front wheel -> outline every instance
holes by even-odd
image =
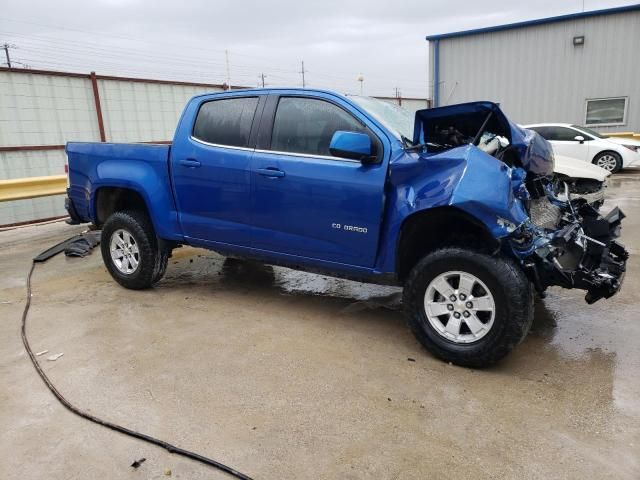
[[[435,356],[458,365],[472,367],[484,367],[495,363],[505,356],[524,339],[530,328],[533,317],[533,289],[520,267],[508,258],[496,257],[456,247],[441,249],[427,255],[413,268],[405,285],[403,301],[407,315],[409,326],[420,343]]]
[[[139,290],[149,288],[161,279],[166,269],[168,256],[166,251],[159,248],[153,227],[147,215],[138,211],[124,211],[112,214],[103,225],[101,239],[101,251],[104,263],[114,280],[126,288]]]
[[[616,173],[622,169],[622,159],[620,155],[615,152],[606,151],[598,154],[593,160],[593,164],[606,170],[613,173]]]

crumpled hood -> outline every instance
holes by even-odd
[[[428,140],[436,126],[455,126],[471,139],[484,127],[489,131],[495,134],[506,137],[517,154],[522,167],[527,171],[539,175],[552,175],[554,167],[554,159],[552,147],[549,143],[534,131],[522,128],[508,119],[496,103],[485,101],[481,101],[420,110],[416,111],[413,143],[418,144]]]

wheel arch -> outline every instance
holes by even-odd
[[[613,154],[619,157],[620,157],[621,161],[623,160],[623,155],[619,152],[610,148],[605,148],[605,149],[598,151],[592,158],[591,163],[595,162],[596,158],[604,154],[609,153]]]
[[[405,281],[414,265],[427,253],[441,247],[448,246],[470,246],[476,250],[487,252],[494,252],[500,248],[500,241],[493,236],[485,225],[480,220],[460,209],[452,206],[444,206],[416,212],[408,216],[402,223],[396,246],[396,275],[401,282]]]
[[[143,212],[151,219],[150,211],[146,202],[142,194],[137,190],[131,187],[111,186],[101,186],[96,189],[94,193],[93,205],[94,221],[97,226],[102,226],[112,213],[119,211],[130,210],[135,210]]]

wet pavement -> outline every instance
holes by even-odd
[[[109,278],[98,251],[84,259],[55,258],[35,270],[32,311],[28,331],[35,352],[49,350],[39,361],[65,396],[90,412],[224,462],[258,479],[361,479],[640,478],[640,294],[640,171],[614,175],[603,211],[617,204],[626,212],[622,239],[632,254],[623,291],[612,299],[587,306],[581,292],[553,288],[546,299],[537,301],[532,333],[507,359],[494,368],[476,371],[445,364],[426,353],[407,330],[400,308],[400,289],[370,285],[224,258],[212,252],[187,248],[176,250],[164,281],[151,291],[137,292],[122,289]],[[146,478],[165,478],[165,468],[176,478],[230,478],[224,474],[77,418],[60,406],[38,378],[23,349],[19,331],[26,275],[33,255],[83,229],[56,223],[0,232],[0,383],[0,478]],[[130,467],[134,459],[147,458],[138,471]],[[46,358],[59,352],[65,354],[54,362]]]

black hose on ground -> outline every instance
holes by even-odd
[[[45,384],[61,404],[71,412],[92,422],[113,430],[163,448],[168,451],[218,469],[242,480],[252,480],[250,477],[228,466],[217,461],[190,451],[180,448],[169,443],[153,437],[99,418],[82,410],[71,403],[57,390],[40,365],[30,346],[26,333],[26,322],[31,303],[32,289],[31,282],[36,263],[44,262],[61,251],[55,251],[57,246],[48,250],[34,259],[26,280],[27,290],[26,304],[22,315],[21,334],[24,346],[37,372]],[[50,252],[49,257],[43,254]]]

